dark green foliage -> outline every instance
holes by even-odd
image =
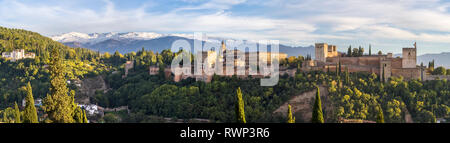
[[[72,107],[73,103],[73,98],[66,94],[69,92],[66,81],[64,68],[62,65],[62,61],[58,49],[54,48],[51,55],[52,55],[50,62],[50,67],[49,69],[51,82],[49,92],[50,93],[43,101],[43,107],[44,111],[48,114],[49,119],[53,122],[60,123],[74,123],[73,116],[74,108]]]
[[[237,91],[236,98],[236,110],[237,122],[240,123],[246,123],[244,107],[245,106],[244,104],[243,97],[240,87],[239,87]]]
[[[83,110],[83,123],[89,123],[89,122],[86,116],[86,110]]]
[[[15,113],[14,115],[15,121],[14,123],[21,123],[21,117],[20,116],[21,114],[17,104],[17,103],[16,101],[14,106],[15,108],[14,107]]]
[[[339,67],[338,76],[342,75],[341,74],[342,70],[341,62],[339,60],[339,64],[338,69]]]
[[[288,108],[288,112],[287,113],[288,117],[286,118],[288,118],[287,123],[295,123],[295,117],[293,117],[291,109],[291,105],[289,103]]]
[[[351,83],[349,72],[348,67],[346,67],[345,70],[345,83],[348,85],[352,84]]]
[[[312,118],[312,123],[324,123],[324,119],[322,109],[320,94],[320,90],[318,86],[317,89],[314,105],[313,107]]]
[[[381,107],[379,105],[378,110],[377,118],[376,122],[379,123],[384,123],[384,117],[383,112]]]
[[[25,97],[26,103],[24,113],[23,122],[26,123],[38,123],[38,118],[35,106],[34,99],[33,97],[31,83],[30,85],[29,81],[26,87],[26,90],[27,94],[26,99]]]
[[[352,56],[352,49],[350,45],[347,52],[347,56],[350,57]]]
[[[447,75],[447,70],[443,67],[439,67],[435,69],[434,70],[432,73],[434,75]]]

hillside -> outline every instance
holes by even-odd
[[[0,58],[0,85],[3,85],[0,89],[0,99],[3,99],[0,103],[0,108],[10,106],[14,104],[14,102],[21,103],[24,95],[21,89],[29,82],[30,82],[33,88],[33,95],[37,98],[42,98],[47,95],[50,83],[49,82],[49,76],[48,65],[51,57],[50,52],[52,49],[56,48],[60,49],[61,54],[64,59],[63,64],[65,66],[66,78],[72,80],[86,78],[84,77],[97,75],[107,71],[108,67],[101,63],[100,62],[100,54],[91,50],[80,48],[71,48],[37,33],[25,30],[0,27],[0,53],[6,52],[10,52],[17,49],[23,49],[27,52],[35,53],[35,58],[31,59],[24,59],[13,61],[2,58]],[[77,89],[71,85],[71,89]]]

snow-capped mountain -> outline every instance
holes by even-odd
[[[72,32],[63,34],[59,35],[53,36],[51,38],[56,41],[63,43],[78,42],[76,43],[87,44],[96,44],[104,41],[111,40],[125,41],[126,40],[130,41],[139,40],[149,40],[164,37],[171,36],[182,37],[191,39],[193,37],[192,35],[184,34],[160,34],[152,32],[139,32],[117,33],[113,32],[105,33],[93,33],[89,34],[76,32]]]
[[[200,40],[200,39],[194,39],[193,34],[162,34],[151,32],[138,32],[116,33],[112,32],[106,33],[94,33],[90,34],[75,32],[71,32],[63,34],[50,37],[52,39],[59,42],[71,47],[78,47],[87,48],[98,51],[103,52],[107,52],[112,53],[116,51],[123,53],[136,52],[142,49],[143,46],[147,50],[151,50],[155,52],[160,52],[165,49],[171,49],[172,43],[178,40],[186,40],[190,43],[192,48],[195,40]],[[292,47],[283,45],[279,45],[280,52],[286,53],[290,56],[296,56],[301,55],[306,56],[308,53],[314,57],[314,46],[302,47]],[[235,40],[237,39],[214,37],[209,37],[206,39],[202,39],[201,38],[201,42],[219,42],[223,40]],[[256,42],[254,41],[248,41],[251,42]]]

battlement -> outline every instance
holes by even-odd
[[[337,46],[333,45],[329,45],[326,43],[316,43],[315,46],[315,56],[317,61],[326,62],[326,58],[334,57],[338,57]]]

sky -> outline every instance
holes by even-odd
[[[51,36],[71,32],[95,33],[116,32],[153,32],[169,34],[177,33],[190,34],[197,32],[202,32],[209,36],[228,38],[254,40],[279,40],[281,44],[293,46],[307,46],[322,42],[337,45],[339,51],[346,51],[348,46],[357,47],[361,46],[367,49],[371,45],[373,51],[400,53],[402,47],[412,47],[414,42],[417,42],[418,54],[450,52],[450,0],[311,0],[74,0],[0,0],[0,26],[11,28],[20,28],[40,33],[45,36]]]

